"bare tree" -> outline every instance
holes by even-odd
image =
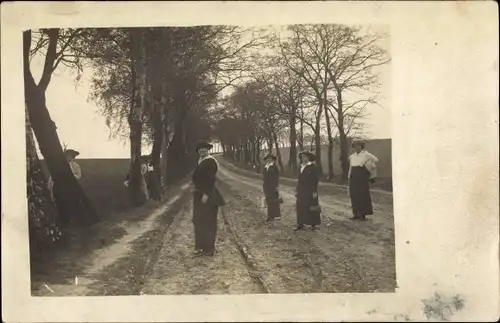
[[[131,201],[137,206],[144,204],[147,198],[145,183],[141,169],[142,143],[143,117],[145,109],[146,83],[146,50],[143,42],[144,32],[140,29],[134,29],[130,31],[131,60],[132,80],[133,87],[130,111],[128,119],[130,130],[131,166],[130,183]]]
[[[32,48],[32,30],[23,32],[23,39],[24,49],[23,53],[24,71],[24,84],[26,105],[30,121],[44,159],[54,182],[54,193],[59,215],[67,218],[73,216],[83,222],[93,223],[99,220],[98,215],[73,174],[64,156],[55,125],[47,108],[45,94],[50,82],[53,73],[60,64],[67,64],[71,66],[78,66],[78,55],[71,52],[71,47],[75,40],[84,32],[80,29],[73,30],[47,29],[39,32],[34,48]],[[46,47],[43,71],[39,83],[36,84],[30,68],[31,58]]]
[[[347,135],[350,129],[360,129],[358,121],[366,115],[365,108],[370,104],[376,104],[376,95],[367,93],[375,87],[378,74],[374,72],[376,67],[383,65],[389,61],[385,56],[385,51],[380,48],[378,43],[382,38],[377,35],[364,34],[361,29],[352,26],[333,25],[305,25],[291,26],[287,30],[290,35],[287,40],[281,41],[278,35],[276,39],[280,42],[281,54],[288,67],[305,80],[313,92],[317,106],[315,125],[316,151],[320,160],[320,124],[323,114],[326,122],[328,145],[328,178],[333,179],[333,158],[334,133],[331,121],[333,119],[339,131],[341,147],[341,161],[344,177],[347,173]],[[347,92],[357,89],[365,92],[356,91],[358,98],[349,102],[345,98]],[[329,113],[330,107],[336,113]]]
[[[298,138],[296,126],[300,119],[298,115],[304,98],[307,94],[307,86],[302,78],[289,69],[283,66],[277,66],[273,71],[261,75],[257,78],[265,84],[268,89],[269,97],[273,99],[273,104],[279,106],[276,117],[279,120],[285,121],[281,124],[281,128],[287,127],[288,131],[287,138],[290,146],[289,153],[288,169],[291,173],[296,174],[298,168],[297,163],[297,146]],[[276,125],[279,123],[275,121]]]
[[[359,132],[359,120],[366,116],[366,106],[377,104],[377,94],[373,90],[378,86],[378,74],[376,69],[390,61],[385,50],[379,46],[385,35],[365,33],[358,28],[335,25],[331,25],[328,31],[334,41],[333,52],[335,59],[327,63],[327,71],[332,83],[334,92],[333,98],[328,100],[328,104],[335,112],[332,116],[338,128],[341,152],[340,157],[344,178],[348,172],[348,135],[353,131]],[[349,100],[345,96],[350,92],[355,92],[357,98]]]
[[[321,48],[321,42],[315,26],[296,25],[287,27],[287,30],[292,35],[283,41],[281,35],[276,35],[276,43],[278,43],[281,56],[279,59],[282,59],[286,66],[305,81],[313,92],[316,100],[317,109],[315,123],[315,136],[317,163],[320,174],[323,174],[321,159],[320,126],[321,119],[326,106],[326,99],[328,88],[330,84],[330,79],[324,64],[326,53],[325,48]]]

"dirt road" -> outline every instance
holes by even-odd
[[[293,232],[295,221],[293,187],[282,186],[284,202],[282,220],[271,224],[265,222],[265,209],[260,208],[261,186],[259,180],[238,175],[226,168],[222,162],[219,174],[219,187],[229,204],[220,211],[217,244],[217,255],[213,258],[192,257],[193,239],[191,217],[192,207],[188,203],[176,217],[168,233],[164,236],[158,259],[142,290],[143,294],[216,294],[263,293],[348,292],[393,292],[395,287],[395,267],[393,225],[391,212],[383,213],[379,210],[391,209],[386,205],[376,205],[377,210],[373,220],[365,222],[354,222],[348,219],[350,212],[346,195],[321,197],[324,213],[323,224],[320,231]]]
[[[394,237],[392,207],[387,203],[376,203],[374,218],[362,223],[347,219],[350,213],[349,201],[346,194],[321,194],[320,199],[323,209],[323,222],[319,231],[307,231],[295,232],[294,186],[280,185],[283,199],[281,220],[270,224],[265,223],[265,209],[260,207],[261,194],[261,180],[237,174],[226,163],[221,162],[218,185],[228,203],[219,213],[216,255],[212,258],[192,256],[193,244],[192,210],[189,189],[173,202],[168,210],[161,216],[156,215],[157,220],[136,225],[142,229],[140,237],[119,240],[112,250],[130,250],[127,254],[111,259],[108,251],[105,266],[93,266],[86,272],[82,272],[79,286],[59,286],[57,291],[43,294],[52,296],[83,295],[229,294],[269,293],[342,292],[393,292],[396,284],[395,279]],[[87,275],[93,277],[87,283],[84,279]]]
[[[225,190],[229,190],[235,198],[225,212],[241,234],[241,239],[247,243],[249,252],[262,264],[264,279],[269,281],[272,292],[393,292],[395,288],[395,256],[392,205],[386,204],[374,204],[375,213],[373,217],[364,223],[350,220],[350,204],[347,194],[321,194],[320,199],[323,210],[323,222],[320,231],[304,231],[294,232],[293,228],[295,224],[294,187],[281,185],[280,189],[284,202],[282,206],[282,219],[270,225],[265,223],[265,209],[258,209],[262,195],[261,182],[256,179],[239,175],[231,171],[226,167],[221,167],[219,174]]]

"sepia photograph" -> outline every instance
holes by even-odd
[[[387,26],[325,24],[243,27],[226,25],[185,27],[42,29],[23,32],[27,147],[27,165],[32,296],[296,293],[349,293],[394,292],[396,284],[392,195],[390,106],[386,96],[390,88],[390,34]]]
[[[98,321],[418,321],[445,321],[500,316],[498,188],[485,190],[498,182],[498,145],[490,145],[498,129],[498,50],[493,52],[494,18],[477,22],[488,6],[459,4],[347,2],[185,2],[137,3],[25,4],[2,7],[2,77],[2,105],[2,240],[2,278],[2,290],[9,283],[9,322],[34,322],[35,313],[43,313],[43,322]],[[464,26],[460,36],[450,36],[456,26]],[[448,27],[439,27],[435,21],[449,21]],[[31,307],[21,312],[21,303]]]

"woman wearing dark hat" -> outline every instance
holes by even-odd
[[[192,183],[194,184],[193,201],[193,218],[195,241],[195,255],[213,256],[215,251],[215,242],[217,230],[217,216],[219,207],[225,205],[224,199],[215,185],[218,162],[209,154],[209,150],[214,146],[209,143],[201,140],[196,147],[197,152],[199,156],[198,164],[193,173],[192,178]]]
[[[373,215],[373,210],[370,192],[370,184],[371,174],[367,167],[373,167],[374,164],[378,162],[378,158],[365,150],[365,142],[358,140],[351,143],[355,151],[349,158],[350,165],[348,179],[349,177],[349,193],[351,201],[353,213],[352,219],[357,220],[365,220],[367,215]]]
[[[318,195],[318,186],[319,176],[317,166],[314,164],[315,156],[312,152],[304,151],[299,154],[299,158],[301,159],[301,164],[296,193],[297,200],[296,201],[297,223],[296,231],[304,229],[304,225],[310,225],[313,230],[321,223]]]
[[[267,222],[277,219],[281,218],[280,207],[279,184],[279,170],[276,164],[276,157],[270,153],[263,158],[266,163],[264,168],[263,179],[263,189],[266,201],[267,207]]]

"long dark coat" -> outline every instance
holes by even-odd
[[[217,230],[217,216],[219,207],[225,205],[224,199],[215,185],[217,169],[217,163],[213,157],[208,157],[201,161],[194,170],[192,177],[192,183],[194,184],[193,201],[193,219],[195,238],[195,249],[207,252],[213,252],[215,247],[215,241]],[[207,194],[208,198],[206,203],[201,202],[203,194]]]
[[[278,186],[279,188],[279,171],[278,167],[274,164],[273,164],[266,169],[264,167],[263,180],[263,189],[266,201],[267,207],[267,215],[268,219],[272,219],[281,216],[280,212],[279,193]]]
[[[318,193],[318,186],[319,176],[317,166],[314,164],[310,164],[305,167],[303,171],[299,175],[296,192],[297,198],[296,204],[297,220],[297,225],[319,225],[321,222],[320,212],[316,211],[311,211],[311,206],[317,206],[319,203],[318,198],[314,198],[313,193]]]

